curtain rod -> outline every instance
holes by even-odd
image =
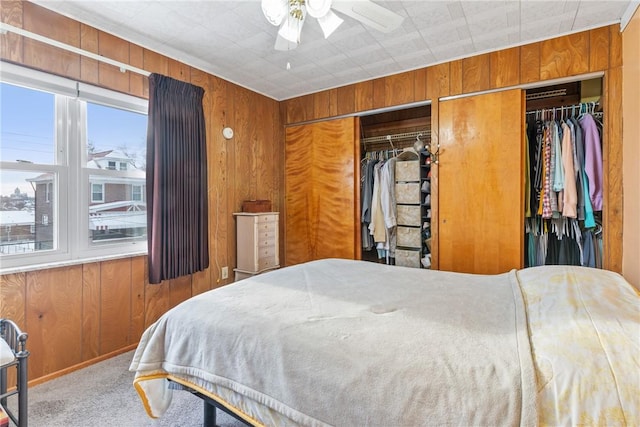
[[[86,50],[75,47],[41,35],[29,31],[4,23],[0,23],[0,31],[3,35],[7,32],[11,32],[37,41],[74,53],[102,62],[118,67],[122,73],[128,71],[147,76],[149,76],[151,73],[145,70],[108,58]]]

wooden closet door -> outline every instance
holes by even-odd
[[[312,260],[332,257],[354,259],[360,257],[359,148],[357,117],[346,118],[287,127],[285,141],[285,206],[284,225],[285,235],[284,264],[288,266]]]
[[[500,273],[523,267],[524,215],[523,201],[524,169],[524,96],[520,89],[473,96],[440,102],[439,116],[440,152],[438,168],[438,229],[439,269],[452,271],[487,274]]]

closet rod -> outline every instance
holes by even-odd
[[[361,138],[361,143],[366,144],[380,142],[390,141],[394,141],[402,139],[415,139],[419,136],[424,137],[430,136],[431,132],[430,130],[424,130],[418,131],[401,133],[386,135],[377,136],[371,137]]]
[[[149,76],[151,73],[147,71],[88,51],[58,41],[14,26],[4,23],[0,23],[0,33],[4,34],[7,32],[11,32],[40,42],[74,53],[102,62],[118,67],[121,72],[130,71],[145,76]]]

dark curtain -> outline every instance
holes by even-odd
[[[150,74],[149,79],[149,103],[147,145],[147,167],[146,171],[147,197],[148,255],[149,283],[156,284],[164,280],[187,275],[209,267],[208,238],[207,163],[204,113],[202,103],[204,92],[202,88],[158,74]]]

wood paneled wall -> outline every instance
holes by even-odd
[[[12,274],[0,276],[0,317],[12,318],[29,334],[28,347],[31,352],[29,367],[30,379],[41,380],[129,349],[137,343],[143,330],[169,309],[189,297],[229,282],[220,278],[220,267],[234,268],[236,255],[234,211],[239,211],[244,199],[270,199],[278,210],[282,203],[282,185],[283,143],[279,103],[219,78],[28,2],[3,0],[0,4],[0,18],[3,22],[149,71],[166,75],[203,87],[208,159],[210,267],[207,271],[149,286],[146,276],[146,257],[136,257]],[[121,73],[118,68],[11,33],[0,35],[0,55],[3,60],[144,98],[148,97],[148,82],[146,77],[131,72]],[[234,139],[227,141],[221,136],[225,125],[235,130]]]
[[[283,101],[281,108],[285,125],[301,123],[344,115],[351,115],[370,110],[399,106],[409,103],[430,100],[432,104],[432,145],[438,144],[438,98],[522,85],[604,71],[605,144],[604,165],[606,171],[604,183],[606,189],[604,219],[605,235],[605,268],[618,272],[622,270],[622,93],[622,51],[619,25],[612,25],[587,31],[444,63],[438,65],[315,93]],[[435,167],[432,172],[432,232],[437,235],[438,213],[437,207],[438,175]],[[437,246],[433,249],[432,262],[433,268],[438,268]]]
[[[412,71],[327,90],[282,101],[285,124],[293,124],[343,115],[354,114],[374,109],[392,107],[414,102],[429,100],[434,101],[438,98],[526,84],[602,71],[615,70],[621,66],[621,37],[618,24],[535,43],[470,57]]]

